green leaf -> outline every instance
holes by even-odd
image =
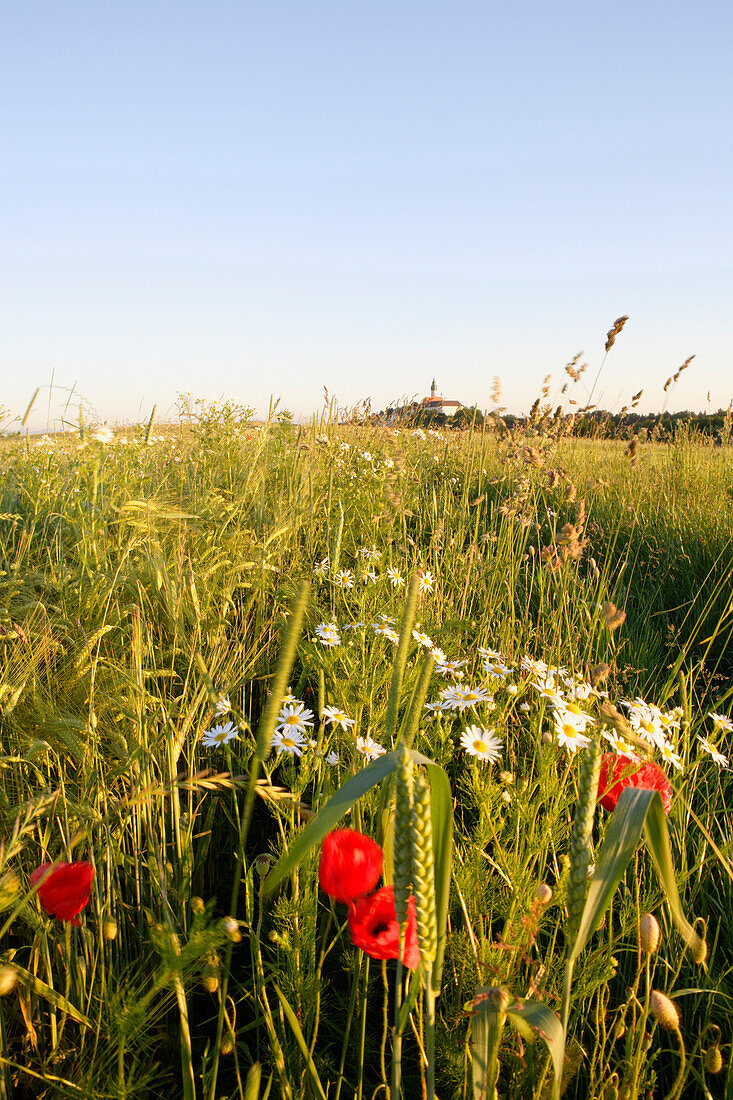
[[[661,802],[658,792],[647,789],[627,788],[622,792],[611,818],[597,858],[595,873],[592,878],[569,961],[574,962],[581,953],[608,907],[641,837],[648,806],[654,796]]]
[[[433,989],[440,989],[447,934],[447,921],[452,869],[453,839],[453,804],[451,788],[447,775],[439,766],[420,757],[419,762],[427,765],[431,791],[431,812],[432,820],[435,890],[435,896],[438,937],[436,957],[433,966]],[[413,758],[419,755],[413,752]]]
[[[658,792],[654,792],[657,796],[651,799],[645,818],[645,839],[661,882],[664,889],[674,922],[691,951],[694,960],[699,963],[705,960],[707,953],[705,941],[699,937],[687,920],[683,912],[675,877],[667,821]]]
[[[295,1038],[303,1054],[309,1074],[318,1093],[322,1100],[326,1100],[326,1095],[322,1085],[316,1068],[296,1016],[285,996],[277,985],[273,983],[274,988]]]
[[[545,1042],[552,1058],[556,1074],[561,1074],[563,1066],[564,1048],[562,1026],[558,1017],[544,1003],[528,1000],[517,999],[507,1010],[507,1014],[516,1026],[520,1021],[531,1026]]]

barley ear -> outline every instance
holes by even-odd
[[[430,972],[437,953],[437,918],[436,914],[430,785],[423,771],[418,769],[415,777],[411,820],[412,852],[412,876],[416,907],[417,926],[421,963],[426,972]]]
[[[572,829],[568,888],[567,897],[568,919],[566,938],[568,949],[572,949],[579,927],[588,889],[588,869],[590,861],[590,847],[601,760],[600,735],[595,733],[583,756],[579,781],[579,792]]]

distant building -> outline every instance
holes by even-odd
[[[463,407],[459,401],[445,399],[437,393],[437,387],[435,379],[432,380],[430,396],[423,398],[420,404],[421,408],[427,412],[441,413],[447,416],[453,416],[459,409]]]

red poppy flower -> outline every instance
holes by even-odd
[[[87,861],[76,861],[71,863],[60,862],[55,864],[45,863],[39,866],[30,876],[31,885],[35,886],[51,869],[50,873],[38,890],[38,896],[44,910],[53,916],[78,926],[77,914],[86,906],[89,900],[94,873],[92,866]]]
[[[382,848],[370,837],[349,828],[332,831],[325,837],[322,848],[319,867],[319,880],[321,888],[334,899],[347,903],[372,891],[378,882],[382,870],[383,856]]]
[[[669,814],[671,807],[672,787],[663,771],[654,763],[644,763],[627,756],[607,752],[602,757],[601,767],[599,776],[598,797],[602,806],[609,811],[613,811],[623,790],[628,787],[658,790],[661,797],[665,815]]]
[[[356,899],[349,907],[348,920],[352,942],[369,956],[376,959],[397,959],[399,951],[399,928],[395,910],[393,886],[385,886],[370,896]],[[403,958],[404,965],[413,970],[417,968],[420,962],[414,897],[410,896],[408,903],[408,911]]]

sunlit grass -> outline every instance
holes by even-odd
[[[244,1096],[247,1073],[258,1062],[269,1095],[367,1097],[390,1084],[383,976],[349,941],[344,910],[319,894],[314,852],[266,902],[260,896],[264,874],[332,793],[367,764],[369,743],[389,752],[408,714],[428,641],[459,668],[429,674],[427,702],[461,682],[479,693],[476,703],[413,711],[412,747],[444,769],[452,785],[455,833],[445,961],[435,1023],[436,1092],[440,1097],[472,1095],[468,1005],[479,987],[498,986],[561,1013],[569,853],[582,756],[558,745],[551,699],[540,694],[522,657],[564,667],[577,684],[593,680],[612,705],[641,696],[667,713],[681,706],[680,727],[669,734],[683,767],[665,767],[675,792],[669,826],[683,909],[707,922],[710,957],[702,969],[685,953],[645,851],[639,848],[599,932],[575,965],[567,1049],[571,1096],[598,1098],[615,1073],[640,1096],[671,1089],[680,1064],[675,1040],[647,1016],[647,984],[677,999],[687,1057],[684,1095],[705,1095],[704,1056],[719,1026],[726,1044],[732,982],[729,776],[699,744],[701,734],[730,756],[730,734],[707,716],[732,712],[733,468],[728,451],[683,438],[673,444],[643,444],[633,467],[621,443],[581,441],[546,423],[520,439],[487,428],[438,434],[322,423],[302,428],[276,416],[259,426],[230,406],[198,413],[178,430],[143,428],[100,441],[91,433],[4,442],[0,521],[0,692],[3,954],[8,990],[1,1002],[5,1096]],[[304,579],[313,585],[289,678],[290,693],[314,715],[295,750],[269,753],[252,787],[256,740],[293,599]],[[52,859],[88,859],[97,873],[79,929],[49,918],[29,894],[29,872]],[[498,1059],[500,1096],[547,1096],[553,1071],[545,1045],[504,1029]],[[404,1096],[421,1096],[426,999],[421,993],[401,1042]],[[393,582],[424,577],[399,698],[388,704],[407,589]],[[386,800],[376,788],[355,804],[347,824],[382,837]],[[502,760],[493,764],[463,751],[459,735],[471,725],[501,741]],[[638,921],[652,911],[662,927],[662,945],[648,966],[637,944]],[[229,720],[239,736],[209,749],[201,735]],[[580,706],[597,719],[603,698],[590,696]],[[608,603],[627,615],[622,625],[609,626]],[[599,810],[592,839],[597,845],[607,825]],[[353,721],[325,721],[329,705]],[[553,894],[539,905],[536,890],[545,883]],[[248,790],[259,792],[247,822]],[[216,713],[221,694],[232,710]]]

